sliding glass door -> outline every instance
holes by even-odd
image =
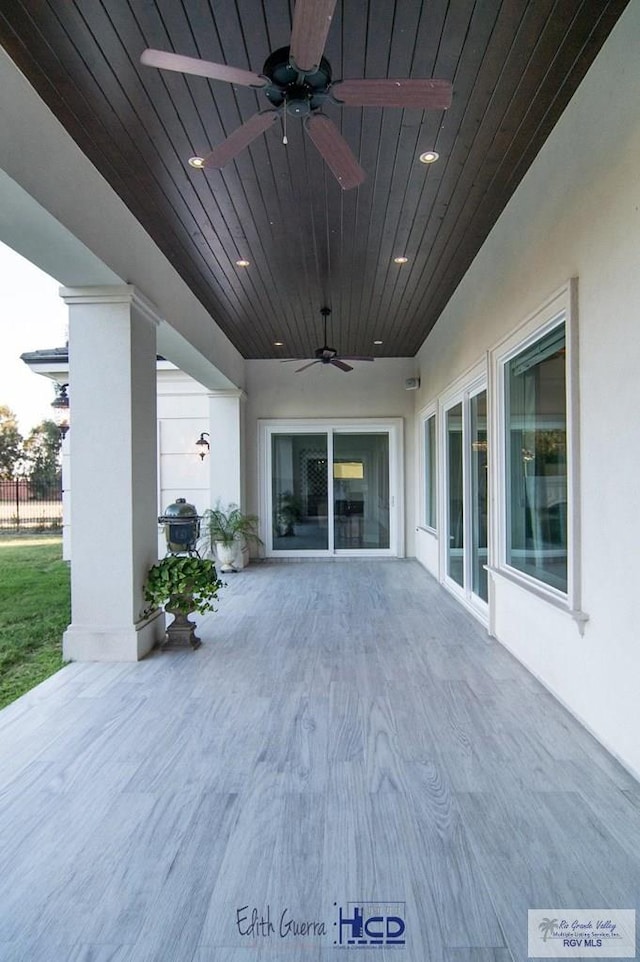
[[[483,390],[469,399],[470,444],[469,448],[471,528],[470,587],[472,594],[486,602],[488,601],[488,576],[486,568],[488,561],[488,500],[487,419],[487,391]]]
[[[353,548],[362,549],[388,549],[390,543],[389,518],[389,433],[371,434],[335,433],[333,440],[333,481],[334,545],[336,550]]]
[[[464,586],[464,545],[465,539],[464,522],[463,431],[462,404],[458,403],[449,409],[446,414],[447,486],[447,568],[447,575],[460,586]]]
[[[273,434],[272,439],[272,454],[271,463],[272,483],[271,512],[273,547],[277,551],[320,551],[328,549],[328,450],[326,434]]]
[[[399,425],[364,430],[328,424],[322,431],[314,425],[306,430],[296,425],[264,428],[264,445],[267,458],[264,502],[268,519],[265,540],[268,554],[275,557],[362,553],[375,554],[398,554],[398,494],[400,430]]]
[[[488,501],[487,472],[487,389],[476,384],[473,388],[465,391],[444,408],[445,468],[444,484],[445,488],[445,531],[443,565],[445,580],[456,591],[472,603],[484,607],[488,601],[487,556],[487,523]]]

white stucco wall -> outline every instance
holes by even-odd
[[[200,514],[220,503],[224,509],[231,504],[243,504],[242,483],[243,450],[242,445],[242,408],[244,403],[241,392],[212,392],[187,374],[159,361],[157,381],[158,405],[158,509],[162,511],[178,497],[183,497],[195,506]],[[195,444],[203,431],[208,434],[209,449],[202,459]],[[161,531],[159,545],[161,555],[165,550],[165,538]]]
[[[297,418],[351,418],[400,417],[404,420],[405,489],[404,494],[406,508],[405,537],[405,554],[414,555],[414,473],[413,392],[405,390],[405,379],[416,375],[416,361],[411,358],[383,358],[371,363],[354,361],[354,371],[347,373],[320,364],[296,375],[294,363],[286,364],[273,360],[251,360],[246,362],[247,403],[246,409],[247,497],[249,509],[257,513],[259,504],[257,451],[258,447],[257,423],[260,418],[292,419]]]
[[[210,431],[208,393],[206,388],[181,371],[164,368],[160,362],[157,377],[158,431],[158,510],[163,511],[178,497],[183,497],[201,512],[210,506],[210,458],[200,459],[194,443],[203,431]],[[163,534],[161,540],[162,554],[165,550]]]
[[[640,2],[633,0],[418,355],[422,385],[415,402],[419,411],[543,303],[545,298],[574,276],[579,278],[581,485],[582,608],[590,616],[582,638],[573,619],[521,588],[502,581],[495,585],[494,634],[524,662],[636,775],[640,775],[640,646],[635,618],[640,569],[640,545],[638,411],[640,407],[640,129]],[[429,568],[436,571],[432,539],[424,532],[418,532],[416,554]]]

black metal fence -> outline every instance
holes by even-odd
[[[11,532],[34,531],[59,531],[62,526],[62,485],[60,481],[49,484],[31,484],[27,478],[14,478],[0,481],[0,531]]]

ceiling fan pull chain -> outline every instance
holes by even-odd
[[[284,133],[282,142],[284,145],[288,145],[287,130],[287,115],[286,104],[285,109],[283,115],[283,119]]]

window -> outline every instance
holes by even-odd
[[[581,609],[580,527],[579,375],[578,282],[574,277],[552,295],[511,334],[491,350],[490,437],[496,440],[489,448],[496,511],[494,527],[490,529],[491,546],[489,572],[515,582],[570,613],[581,630],[588,617]]]
[[[425,481],[424,522],[425,526],[433,529],[437,529],[436,496],[437,481],[436,474],[436,417],[435,412],[424,420],[424,473]]]
[[[568,591],[568,557],[567,512],[568,494],[566,338],[564,321],[510,359],[504,369],[505,412],[506,524],[506,564],[564,593]]]

